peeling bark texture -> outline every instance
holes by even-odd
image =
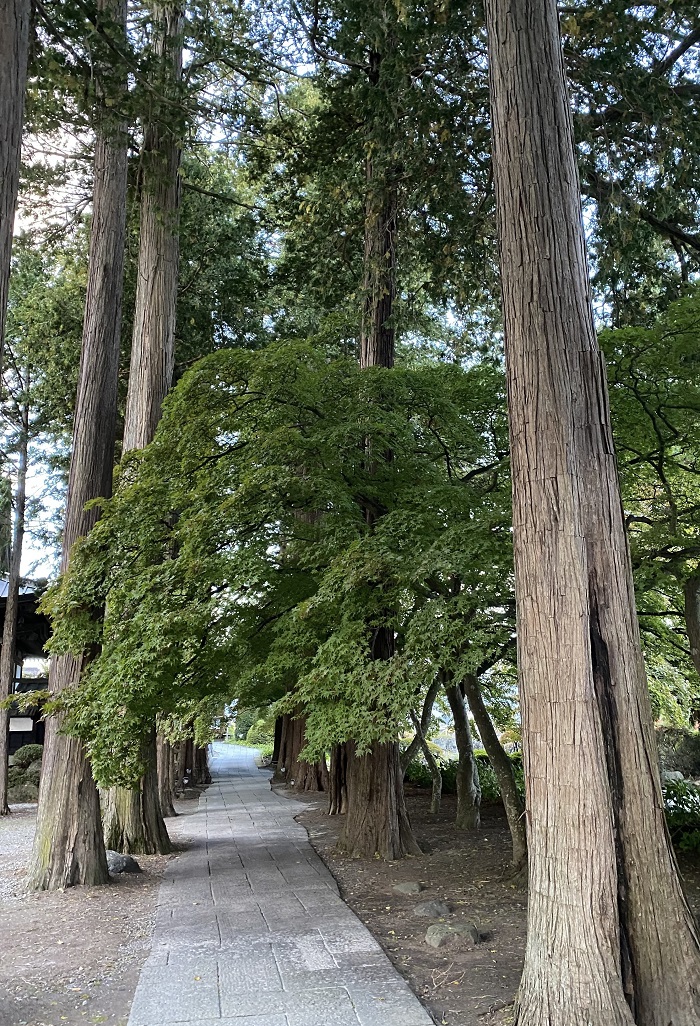
[[[334,746],[331,751],[328,792],[329,790],[329,806],[328,811],[329,815],[344,815],[347,811],[347,747],[345,742]]]
[[[354,856],[372,858],[377,854],[387,860],[399,859],[407,855],[420,855],[421,851],[413,835],[405,805],[398,743],[374,744],[370,753],[361,757],[356,756],[354,742],[346,742],[350,770],[347,777],[348,803],[347,817],[338,846]]]
[[[181,144],[166,124],[154,119],[145,126],[142,164],[138,272],[131,357],[124,432],[124,451],[143,448],[153,439],[161,414],[161,405],[170,387],[173,373],[179,251],[178,229],[180,197],[179,169]],[[155,48],[167,79],[167,92],[172,95],[176,94],[182,75],[182,8],[180,4],[152,4],[156,36]]]
[[[18,191],[22,133],[25,101],[31,5],[30,0],[4,0],[0,5],[0,374],[2,369],[13,231]]]
[[[478,830],[480,825],[481,790],[477,765],[474,755],[473,740],[463,694],[459,684],[448,678],[445,682],[445,690],[453,717],[456,741],[459,759],[456,781],[457,789],[457,808],[455,824],[458,829],[469,830]]]
[[[467,675],[463,682],[466,698],[491,766],[497,778],[512,840],[512,865],[517,872],[527,867],[527,847],[525,817],[525,807],[516,785],[512,762],[502,746],[482,697],[478,679],[472,675]]]
[[[282,780],[289,787],[301,792],[306,791],[328,791],[328,771],[325,759],[312,763],[301,761],[298,756],[305,744],[305,719],[302,715],[294,717],[286,714],[282,719],[278,780]]]
[[[684,596],[686,629],[689,642],[691,658],[696,670],[700,675],[700,576],[693,575],[686,580],[684,587]]]
[[[174,755],[172,746],[162,735],[158,735],[156,745],[157,770],[159,803],[163,817],[173,817],[177,815],[174,805]]]
[[[20,574],[25,524],[29,415],[29,409],[26,404],[22,410],[22,424],[18,456],[17,481],[14,500],[15,508],[13,534],[8,580],[8,589],[0,655],[0,702],[12,693],[16,660]],[[8,782],[9,726],[9,709],[0,707],[0,817],[9,813],[7,799]],[[25,387],[30,388],[28,379]]]
[[[124,427],[123,452],[144,448],[152,441],[161,415],[162,403],[171,385],[173,375],[179,252],[178,224],[180,195],[179,174],[180,146],[171,129],[155,118],[145,126],[142,162],[138,269],[130,366]],[[176,94],[182,75],[182,6],[178,3],[152,5],[155,30],[155,51],[168,95]],[[141,813],[157,804],[157,794],[144,796],[132,792],[131,796],[112,794],[103,803],[117,816],[127,811],[132,822]],[[160,820],[154,832],[144,819],[141,832],[155,840],[168,837],[162,815],[158,814]],[[155,782],[156,778],[147,774],[141,781],[141,790]],[[128,834],[128,824],[124,822],[121,833]],[[149,764],[156,757],[154,752],[148,754]],[[169,840],[162,853],[170,850]]]
[[[100,515],[96,508],[84,509],[88,501],[111,494],[114,457],[126,211],[127,162],[126,135],[123,126],[110,123],[105,116],[98,125],[95,146],[93,204],[86,303],[63,539],[61,570],[66,570],[74,541],[88,533]],[[52,716],[47,720],[34,849],[28,884],[33,889],[55,889],[80,884],[99,884],[108,882],[97,789],[79,739],[60,733],[61,716]],[[91,653],[80,656],[60,655],[50,661],[49,688],[54,694],[77,684]],[[101,0],[97,8],[108,11],[113,22],[124,25],[125,7],[123,0]]]
[[[130,854],[167,854],[172,848],[163,820],[158,795],[158,788],[155,727],[148,738],[144,738],[144,756],[147,760],[147,767],[142,779],[143,785],[139,789],[109,788],[103,792],[102,814],[105,845],[107,849]]]
[[[696,928],[686,902],[666,828],[649,697],[645,678],[610,425],[605,372],[593,324],[576,161],[555,0],[487,0],[495,186],[500,244],[512,462],[514,544],[529,849],[528,938],[516,1020],[518,1026],[618,1026],[691,1026],[700,1020],[700,950]]]

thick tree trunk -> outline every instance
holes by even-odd
[[[457,787],[457,810],[455,824],[458,829],[469,830],[478,830],[480,822],[481,789],[476,761],[474,757],[473,740],[463,694],[459,685],[450,680],[445,680],[445,690],[453,717],[459,761],[456,781]]]
[[[159,798],[156,751],[156,736],[154,727],[151,735],[144,740],[144,757],[147,767],[143,779],[144,783],[141,789],[110,788],[103,792],[102,810],[105,845],[108,849],[131,854],[163,854],[173,850],[162,817]]]
[[[329,806],[328,811],[329,815],[344,815],[347,811],[347,742],[333,746],[331,753],[328,790],[329,794]]]
[[[211,783],[212,779],[209,767],[209,751],[208,746],[200,747],[195,745],[194,752],[194,775],[195,783],[199,785],[207,785]]]
[[[161,415],[162,403],[172,383],[177,299],[179,247],[178,226],[180,190],[178,173],[180,153],[178,140],[164,122],[155,119],[145,126],[142,165],[138,269],[131,354],[124,429],[123,452],[144,448],[152,441]],[[155,50],[169,97],[176,95],[182,73],[182,6],[178,3],[152,4],[155,27]],[[147,773],[131,795],[113,793],[104,798],[103,805],[113,811],[116,819],[127,809],[132,823],[146,808],[157,807],[157,795],[141,796],[138,792],[155,780]],[[152,839],[167,838],[167,828],[161,815]],[[128,835],[128,823],[113,827],[114,836]],[[146,836],[150,826],[143,820],[142,833]],[[155,758],[155,752],[148,752],[148,762]],[[168,842],[163,852],[171,850]]]
[[[421,853],[412,832],[405,805],[398,743],[374,744],[369,755],[357,758],[354,742],[348,741],[347,746],[350,769],[347,776],[348,808],[346,820],[338,845],[352,855],[368,858],[378,855],[387,860],[399,859],[407,855]]]
[[[127,162],[126,135],[122,127],[103,120],[98,127],[95,148],[93,207],[85,314],[65,520],[61,569],[66,570],[74,541],[88,533],[99,516],[97,508],[84,509],[88,501],[111,494],[114,457],[126,208]],[[53,716],[47,721],[34,850],[28,883],[35,889],[54,889],[79,884],[95,884],[108,882],[97,790],[80,739],[60,733],[61,716]],[[66,654],[52,659],[48,686],[54,694],[75,686],[91,654],[86,653],[78,659]],[[101,0],[101,10],[107,10],[115,24],[124,24],[125,8],[124,0]]]
[[[274,739],[272,759],[270,764],[273,771],[273,780],[277,773],[277,769],[279,761],[282,740],[283,724],[283,717],[277,717],[275,721]]]
[[[15,670],[17,647],[18,605],[20,585],[20,574],[25,525],[26,489],[29,423],[29,408],[25,405],[23,409],[18,454],[17,481],[15,495],[15,509],[13,535],[8,580],[8,589],[5,610],[5,616],[0,653],[0,702],[12,693]],[[9,726],[9,710],[0,706],[0,816],[9,814],[9,807],[7,801],[8,780]]]
[[[25,100],[31,5],[30,0],[4,0],[0,5],[0,375],[2,365],[14,220],[18,193],[22,134]]]
[[[173,817],[177,815],[174,805],[174,754],[171,744],[162,735],[158,735],[156,744],[157,756],[157,771],[159,803],[163,817]]]
[[[312,763],[301,761],[298,756],[305,744],[305,718],[301,716],[292,716],[285,714],[282,720],[278,769],[275,778],[277,782],[284,781],[287,786],[298,791],[327,791],[329,782],[327,765],[325,759]]]
[[[650,705],[643,664],[609,417],[605,373],[593,325],[575,155],[555,0],[487,0],[495,181],[500,241],[512,459],[514,543],[529,853],[528,939],[517,1016],[518,1026],[610,1026],[635,1022],[641,1026],[690,1026],[700,1021],[700,948],[695,926],[683,894],[665,822]]]
[[[517,788],[512,763],[502,746],[485,705],[477,678],[472,675],[466,675],[463,682],[468,703],[491,766],[497,778],[512,840],[512,864],[516,871],[523,870],[527,864],[527,847],[525,821],[525,807]]]

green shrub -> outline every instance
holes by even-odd
[[[24,779],[26,783],[32,784],[38,787],[40,780],[41,770],[40,763],[38,769],[36,763],[34,763],[24,771]]]
[[[672,840],[682,851],[700,851],[700,788],[687,780],[666,780],[663,784],[664,803],[667,821]]]
[[[252,709],[244,709],[239,711],[235,722],[234,739],[239,740],[245,740],[248,732],[258,719],[258,710],[254,708]]]
[[[265,745],[274,743],[274,732],[275,726],[274,719],[268,718],[260,718],[251,726],[246,735],[246,741],[250,744],[259,747]]]
[[[32,763],[42,759],[43,753],[43,746],[36,744],[29,744],[18,749],[14,754],[13,761],[13,765],[25,769]]]
[[[672,727],[661,727],[656,733],[660,759],[662,768],[667,771],[681,772],[685,777],[700,777],[700,732],[691,730]]]
[[[8,787],[12,787],[25,782],[25,770],[18,766],[11,766],[8,770]]]
[[[32,802],[36,802],[38,798],[38,786],[28,783],[22,783],[8,789],[8,802],[14,804]]]
[[[474,753],[478,768],[483,804],[495,804],[501,800],[500,789],[496,775],[491,766],[485,751],[477,748]],[[432,787],[432,778],[424,757],[421,755],[414,758],[407,768],[405,779],[416,786],[428,788]],[[458,759],[452,759],[441,764],[443,783],[443,792],[448,794],[456,793],[456,779],[458,767]],[[519,790],[524,796],[524,783],[521,753],[516,753],[509,756],[513,765],[516,783]]]

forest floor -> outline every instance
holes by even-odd
[[[63,892],[26,893],[26,878],[34,834],[36,805],[14,806],[10,817],[0,819],[0,915],[2,946],[0,961],[0,1026],[125,1026],[141,968],[149,952],[159,883],[169,856],[136,856],[144,873],[115,876],[107,887],[75,887]],[[176,804],[181,815],[168,821],[168,830],[176,846],[186,843],[188,814],[196,810],[197,802],[185,800]]]
[[[335,849],[343,818],[326,816],[326,799],[289,793],[290,797],[306,802],[309,809],[296,819],[307,828],[312,844],[337,879],[342,896],[373,934],[439,1024],[443,1026],[494,1026],[512,1021],[512,1003],[518,985],[524,954],[527,894],[525,885],[507,879],[510,837],[501,805],[482,808],[482,826],[477,835],[469,835],[454,828],[456,797],[445,794],[439,816],[429,815],[430,795],[425,790],[407,787],[407,804],[414,832],[424,855],[393,862],[352,860]],[[425,942],[426,929],[437,920],[420,917],[413,910],[418,903],[434,899],[442,900],[453,910],[445,922],[473,922],[487,937],[479,946],[465,941],[435,950]],[[700,919],[700,857],[680,856],[680,864],[688,897],[696,916]],[[397,883],[420,881],[425,889],[418,895],[403,895],[392,890]]]

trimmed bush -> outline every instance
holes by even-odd
[[[33,802],[37,802],[39,792],[37,786],[29,783],[22,783],[8,789],[8,803],[15,804]]]
[[[700,777],[700,732],[687,729],[671,727],[661,727],[656,733],[662,770],[673,772],[681,772],[684,777]]]
[[[34,761],[41,761],[43,754],[43,746],[36,744],[30,744],[21,747],[14,753],[13,762],[14,766],[24,769],[28,768]]]
[[[26,783],[32,784],[38,787],[40,780],[41,770],[40,763],[38,769],[36,763],[34,763],[24,771],[24,779]]]
[[[8,770],[8,787],[11,788],[24,782],[25,778],[25,772],[21,767],[15,766],[11,766]]]
[[[672,840],[682,851],[700,851],[700,788],[691,782],[683,780],[666,780],[663,784],[664,803],[667,821]]]
[[[275,727],[274,720],[270,718],[266,719],[260,718],[249,729],[246,736],[246,740],[250,745],[261,746],[274,743],[274,731]]]

